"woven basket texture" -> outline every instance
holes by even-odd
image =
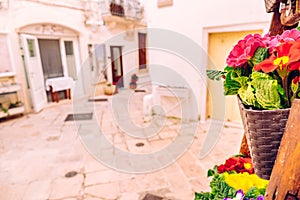
[[[289,115],[290,109],[266,110],[258,110],[248,109],[242,104],[240,99],[238,99],[241,115],[250,151],[255,172],[258,176],[264,179],[269,179],[271,174],[280,144],[285,128],[287,120]]]

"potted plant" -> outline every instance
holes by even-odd
[[[134,73],[131,77],[131,81],[133,82],[137,82],[138,80],[138,76]]]
[[[210,184],[211,192],[195,192],[194,200],[210,200],[214,199],[235,200],[263,200],[265,193],[267,187],[270,181],[259,178],[254,172],[251,158],[247,158],[242,155],[236,155],[227,159],[224,164],[216,165],[211,169],[208,170],[207,175],[208,177],[212,177]]]
[[[129,83],[130,89],[134,89],[133,90],[137,88],[137,86],[138,76],[134,73],[131,77],[131,82]]]
[[[107,95],[113,95],[115,92],[115,87],[116,89],[115,85],[111,84],[113,83],[108,82],[108,84],[107,82],[104,88],[104,93]]]
[[[276,149],[278,149],[288,116],[292,101],[299,96],[300,64],[300,32],[296,29],[285,31],[283,34],[275,36],[266,35],[262,36],[258,34],[248,35],[237,43],[233,48],[229,54],[226,61],[227,65],[223,71],[209,70],[207,72],[208,77],[214,80],[219,80],[224,79],[224,91],[225,95],[238,95],[239,103],[242,118],[247,139],[253,159],[254,167],[259,176],[265,178],[269,178],[277,153]]]
[[[130,82],[129,87],[130,85],[130,89],[135,90],[137,87],[137,83],[135,82]]]

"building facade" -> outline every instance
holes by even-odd
[[[17,102],[22,102],[25,112],[39,112],[49,103],[53,101],[50,94],[55,86],[59,92],[60,98],[64,98],[62,92],[67,88],[72,88],[79,76],[84,80],[76,88],[82,96],[95,96],[94,86],[101,83],[119,84],[120,87],[129,87],[129,82],[120,78],[127,73],[147,74],[147,54],[137,50],[139,46],[145,46],[147,34],[145,29],[146,25],[144,6],[139,0],[118,1],[94,0],[1,0],[0,5],[0,61],[0,86],[7,89],[0,96],[0,100],[7,110],[7,104],[13,105]],[[126,54],[128,48],[136,50]],[[17,95],[8,95],[13,93]]]
[[[225,119],[229,121],[240,121],[239,111],[236,101],[236,97],[223,97],[223,90],[221,82],[213,82],[206,79],[206,69],[224,69],[226,58],[235,43],[247,34],[252,33],[268,33],[271,15],[266,13],[265,8],[264,1],[258,0],[246,1],[234,0],[224,1],[220,0],[214,1],[204,1],[190,0],[186,1],[174,0],[158,0],[148,2],[147,10],[148,14],[148,28],[166,29],[175,33],[184,35],[193,43],[201,48],[196,59],[200,66],[192,66],[192,64],[182,60],[186,59],[189,60],[189,54],[184,58],[180,58],[180,56],[153,52],[149,53],[150,64],[158,61],[161,65],[168,66],[174,70],[186,80],[193,93],[196,97],[196,105],[193,111],[193,118],[198,117],[202,122],[210,118]],[[176,79],[169,85],[178,87]],[[194,53],[191,48],[190,56]],[[175,45],[181,41],[174,41]],[[148,44],[151,46],[151,39]],[[184,43],[181,48],[185,48]]]

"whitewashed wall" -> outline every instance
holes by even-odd
[[[186,36],[203,48],[204,52],[207,52],[208,42],[208,34],[211,32],[224,32],[248,30],[255,30],[259,29],[268,30],[271,16],[271,14],[265,13],[264,0],[217,0],[213,1],[193,0],[188,0],[184,1],[180,0],[173,0],[173,5],[159,8],[157,6],[157,1],[149,0],[147,4],[148,20],[148,28],[157,28],[168,29]],[[193,91],[196,96],[199,110],[198,114],[203,121],[205,119],[206,105],[206,80],[197,73],[189,64],[179,62],[175,59],[170,59],[163,54],[153,52],[152,54],[150,50],[149,57],[149,64],[158,62],[163,65],[171,66],[187,80],[192,87]],[[199,54],[201,72],[202,76],[205,72],[207,60]],[[149,39],[149,44],[151,47],[151,39]],[[177,85],[176,81],[174,81],[173,85]]]
[[[126,41],[128,40],[107,42],[115,35],[123,32],[129,28],[118,23],[113,27],[105,28],[107,27],[95,28],[85,24],[86,18],[83,3],[85,1],[77,0],[41,0],[37,1],[25,0],[10,0],[8,9],[0,9],[0,32],[7,33],[10,42],[10,46],[12,54],[12,60],[14,64],[16,73],[15,81],[22,84],[23,88],[23,101],[24,101],[28,111],[30,111],[30,95],[26,85],[26,78],[22,58],[22,52],[20,48],[19,34],[23,27],[36,24],[49,24],[58,25],[62,27],[66,27],[74,32],[78,41],[80,62],[84,67],[88,62],[88,44],[95,44],[118,45],[124,46],[124,51],[126,51],[127,46],[131,47],[133,45],[137,46],[137,33],[136,31],[134,41]],[[131,71],[138,63],[138,55],[136,51],[135,53],[129,54],[123,57],[124,73]],[[91,83],[91,74],[88,67],[80,73],[83,78],[83,87],[81,87],[82,93],[83,94],[91,95],[89,90]],[[106,53],[107,63],[111,62],[108,58],[110,55],[109,46],[107,46]],[[45,34],[42,38],[48,38]]]

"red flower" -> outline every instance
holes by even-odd
[[[297,40],[297,41],[293,43],[292,47],[290,48],[289,57],[289,62],[287,64],[290,66],[290,70],[300,70],[300,53],[299,55],[300,49],[300,40]]]
[[[300,53],[299,55],[300,49],[300,40],[295,41],[297,42],[292,42],[284,43],[279,46],[274,48],[274,51],[272,55],[267,59],[263,61],[254,67],[254,70],[258,71],[261,70],[266,73],[268,73],[272,72],[276,70],[282,78],[286,77],[290,71],[295,70],[300,70]]]
[[[254,172],[254,170],[251,159],[250,158],[236,157],[231,157],[225,161],[225,164],[222,164],[217,167],[218,173],[222,173],[227,172],[234,171],[237,173],[248,172],[249,174],[253,174]]]
[[[298,76],[293,79],[293,83],[296,84],[300,82],[300,76]]]
[[[266,47],[265,39],[260,36],[259,34],[253,34],[255,35],[248,34],[244,39],[239,41],[234,47],[227,58],[226,62],[227,64],[228,65],[234,67],[240,67],[242,66],[253,56],[255,52],[258,47]]]

